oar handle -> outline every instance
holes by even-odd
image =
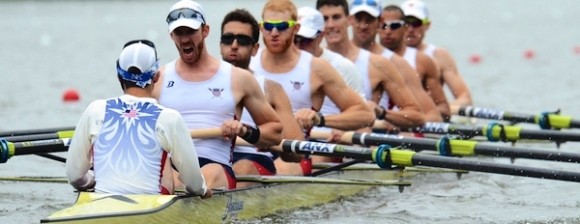
[[[223,137],[223,131],[220,129],[222,128],[206,128],[202,129],[191,129],[190,132],[191,137],[197,139],[212,138]]]

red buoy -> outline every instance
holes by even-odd
[[[472,64],[477,64],[481,62],[481,56],[477,54],[472,54],[474,55],[470,56],[470,59],[469,59]]]
[[[80,98],[78,91],[72,88],[71,89],[67,89],[63,94],[63,96],[62,98],[64,102],[77,102]]]

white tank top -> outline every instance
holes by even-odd
[[[432,58],[434,58],[434,53],[437,47],[433,44],[428,44],[426,48],[423,51],[425,54]]]
[[[417,49],[412,47],[406,47],[405,54],[404,52],[403,58],[415,69],[416,69],[417,51]]]
[[[193,82],[184,80],[176,73],[175,66],[175,61],[168,63],[165,67],[162,88],[159,98],[159,103],[165,106],[179,111],[182,115],[189,129],[197,129],[221,127],[222,123],[235,117],[235,108],[236,104],[232,89],[232,65],[222,61],[218,70],[214,76],[208,80],[199,82]],[[233,150],[232,143],[219,138],[212,138],[208,139],[193,139],[199,157],[205,158],[226,165],[232,166],[232,154]]]
[[[391,59],[394,54],[394,52],[387,48],[384,48],[382,52],[381,53],[382,56],[390,60],[391,60]]]
[[[256,147],[246,146],[241,146],[237,145],[234,150],[235,152],[244,153],[256,154],[263,155],[270,157],[273,155],[269,152],[261,152],[257,151]],[[241,118],[240,120],[244,123],[255,127],[256,125],[247,109],[245,108],[244,107]],[[261,90],[265,93],[265,77],[261,75],[254,75],[255,78],[260,86]]]
[[[360,48],[358,56],[355,61],[354,63],[355,65],[358,69],[362,77],[364,94],[367,101],[368,100],[372,100],[372,90],[370,81],[369,72],[370,52],[366,50]]]
[[[262,49],[252,59],[250,65],[250,69],[254,71],[254,74],[261,75],[268,79],[276,82],[280,84],[286,92],[292,105],[293,112],[303,108],[312,108],[310,81],[312,57],[314,57],[309,53],[304,51],[300,51],[300,57],[298,63],[291,71],[284,73],[271,73],[264,70],[261,61]]]

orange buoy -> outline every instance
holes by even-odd
[[[64,102],[77,102],[80,98],[78,91],[72,88],[71,89],[67,89],[63,94],[63,96],[62,98]]]

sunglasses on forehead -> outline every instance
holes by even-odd
[[[144,39],[139,39],[137,40],[132,40],[126,43],[123,47],[123,49],[129,46],[137,43],[141,43],[146,45],[154,49],[155,51],[155,55],[157,59],[157,52],[154,43],[152,41]]]
[[[273,21],[264,21],[259,24],[267,31],[271,31],[275,28],[280,32],[282,32],[288,29],[289,28],[293,27],[296,25],[296,21],[292,20],[286,21],[277,21],[271,20]]]
[[[228,45],[229,45],[233,44],[234,40],[237,40],[237,43],[242,46],[249,46],[255,43],[254,39],[251,37],[247,35],[240,34],[224,33],[226,34],[222,34],[220,42],[223,44]]]
[[[166,20],[167,23],[170,23],[181,18],[195,19],[201,21],[203,25],[204,23],[205,25],[205,20],[202,14],[199,12],[195,10],[187,8],[180,8],[182,9],[177,9],[170,12],[167,17]]]
[[[381,28],[384,29],[396,30],[404,26],[405,22],[401,20],[396,20],[398,21],[384,22]]]

